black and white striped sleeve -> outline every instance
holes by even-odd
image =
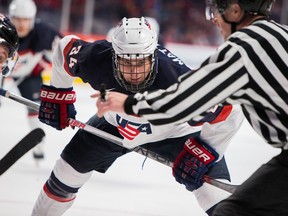
[[[269,20],[259,19],[252,24],[233,33],[214,55],[207,59],[195,73],[191,72],[183,75],[178,83],[165,90],[135,95],[133,99],[125,101],[125,110],[143,116],[152,123],[157,125],[168,124],[177,124],[191,119],[199,121],[210,107],[217,104],[240,104],[243,112],[246,118],[257,133],[261,135],[266,141],[274,146],[279,147],[288,146],[288,93],[287,89],[288,83],[288,65],[287,61],[288,57],[288,26],[282,25]]]
[[[133,113],[143,116],[153,124],[157,125],[170,124],[178,124],[189,120],[193,118],[198,121],[202,118],[201,114],[205,116],[205,112],[215,105],[220,104],[227,98],[235,93],[249,82],[248,74],[240,54],[238,50],[229,43],[227,42],[220,47],[216,53],[206,60],[198,70],[189,72],[183,75],[179,78],[179,82],[171,86],[165,90],[160,90],[153,92],[146,92],[142,94],[136,94],[133,99],[127,100],[124,107],[130,107]]]

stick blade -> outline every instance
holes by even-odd
[[[1,175],[7,170],[18,160],[30,150],[42,141],[42,140],[45,136],[45,132],[40,128],[36,128],[30,132],[15,145],[0,161],[0,175]]]

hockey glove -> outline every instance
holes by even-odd
[[[209,167],[213,166],[218,158],[219,157],[218,153],[207,144],[201,140],[197,137],[198,138],[190,138],[186,141],[184,145],[184,149],[180,153],[174,162],[172,170],[176,181],[180,183],[185,185],[186,189],[190,191],[197,189],[203,185],[203,175],[208,171]]]
[[[73,103],[76,101],[76,95],[72,88],[56,88],[52,86],[48,86],[43,84],[41,88],[41,102],[39,110],[39,115],[38,117],[40,121],[57,129],[57,130],[61,130],[69,126],[68,122],[68,118],[75,118],[77,112],[76,111]]]

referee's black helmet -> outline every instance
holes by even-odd
[[[223,14],[224,12],[231,3],[238,3],[245,12],[246,14],[253,15],[260,15],[269,16],[271,11],[271,10],[273,3],[277,0],[206,0],[206,4],[209,5],[213,5],[217,6],[218,10],[220,14]]]

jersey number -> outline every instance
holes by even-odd
[[[79,47],[73,47],[69,54],[69,56],[77,54],[80,50],[81,46],[77,46]],[[72,57],[70,57],[69,67],[72,68],[75,64],[76,62],[77,64],[77,59]]]

